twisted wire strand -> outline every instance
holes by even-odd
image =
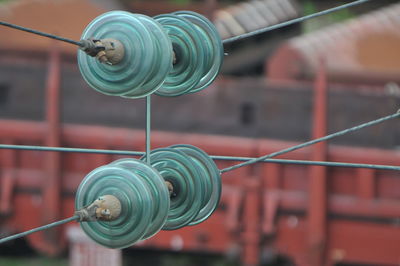
[[[309,141],[289,148],[267,155],[257,158],[250,160],[246,162],[231,166],[221,170],[221,173],[232,171],[236,169],[256,163],[260,162],[266,159],[268,159],[293,151],[309,146],[314,144],[332,139],[352,132],[360,130],[364,128],[372,126],[392,119],[400,117],[400,112],[372,121],[350,128],[328,135],[324,137]]]
[[[26,150],[33,151],[59,152],[71,153],[75,153],[98,154],[120,155],[133,156],[143,156],[144,152],[137,151],[119,150],[97,149],[76,148],[62,147],[50,147],[44,146],[22,145],[16,145],[4,144],[0,144],[0,149]]]
[[[400,109],[397,113],[372,121],[323,137],[285,149],[281,151],[277,152],[257,158],[252,159],[244,157],[233,157],[237,160],[247,160],[243,163],[239,164],[220,170],[223,173],[256,163],[261,162],[271,162],[297,164],[304,164],[326,166],[358,167],[388,170],[400,170],[400,167],[394,166],[371,165],[367,164],[355,164],[331,162],[317,162],[293,160],[267,160],[272,157],[280,155],[308,146],[356,131],[368,127],[396,118],[400,117]],[[142,155],[143,152],[122,151],[100,150],[69,148],[46,147],[40,146],[29,146],[7,145],[1,145],[0,148],[5,149],[33,150],[50,151],[76,152],[93,153],[121,154]],[[7,237],[0,240],[0,244],[4,243],[8,241],[23,237],[36,232],[44,230],[70,222],[78,220],[79,216],[72,216],[72,217],[62,220],[40,227]],[[214,156],[215,159],[228,160],[232,160],[233,158],[222,156]]]
[[[359,0],[350,3],[339,6],[319,12],[309,15],[298,18],[263,28],[247,33],[236,36],[223,40],[223,44],[227,44],[244,39],[260,34],[301,22],[317,17],[324,15],[341,10],[347,8],[365,3],[372,0]],[[25,27],[6,22],[0,21],[0,25],[31,33],[41,36],[49,38],[79,46],[85,45],[81,42],[66,38],[56,35],[43,32]]]
[[[117,150],[91,149],[78,148],[58,147],[34,146],[22,145],[18,145],[0,144],[0,149],[27,150],[33,151],[54,152],[76,153],[95,154],[122,155],[140,157],[146,154],[146,152],[139,151]],[[382,170],[393,170],[400,171],[400,166],[355,163],[335,162],[314,161],[302,160],[274,159],[264,159],[258,162],[263,163],[293,164],[302,165],[311,165],[333,167],[360,168],[364,168]],[[226,156],[214,155],[209,155],[213,160],[228,161],[247,162],[258,158],[248,157]]]
[[[79,218],[79,216],[72,216],[72,217],[65,219],[49,224],[39,227],[20,233],[7,237],[0,239],[0,244],[23,237],[24,237],[30,234],[41,231],[49,229],[53,227],[61,225],[69,222],[78,220]]]
[[[294,24],[298,23],[314,18],[328,14],[334,12],[347,8],[365,3],[370,1],[372,0],[359,0],[350,3],[339,6],[319,12],[291,20],[260,29],[247,33],[236,36],[223,40],[223,44],[227,44],[244,39],[257,35],[264,33],[284,27]]]
[[[279,159],[265,159],[259,162],[262,163],[271,163],[284,164],[305,165],[320,166],[333,167],[356,168],[374,169],[379,170],[387,170],[400,171],[400,166],[383,165],[373,164],[351,163],[337,162],[315,161],[301,160]],[[210,156],[215,160],[239,161],[248,162],[257,158],[244,157],[240,157],[218,156]]]
[[[30,33],[45,37],[68,43],[79,46],[82,46],[83,44],[81,42],[73,40],[55,35],[43,32],[25,27],[21,26],[6,22],[0,21],[0,25],[12,28]]]

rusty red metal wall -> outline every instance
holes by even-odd
[[[162,232],[152,238],[141,243],[135,247],[180,251],[216,252],[239,257],[244,265],[254,265],[280,254],[290,257],[299,265],[332,265],[338,262],[389,265],[397,263],[400,259],[400,229],[399,225],[400,207],[400,174],[396,172],[372,170],[316,167],[293,165],[259,164],[226,173],[223,177],[223,192],[220,206],[210,219],[199,225],[175,231]],[[2,235],[23,231],[72,214],[74,210],[74,193],[82,178],[92,169],[115,160],[119,156],[68,153],[60,154],[48,152],[0,150],[0,216],[0,231]],[[47,119],[41,122],[9,120],[0,120],[0,143],[133,150],[144,150],[145,135],[142,130],[66,124],[61,124],[59,118],[58,86],[59,60],[56,53],[52,52],[47,87]],[[153,147],[163,147],[178,143],[186,143],[198,146],[213,155],[223,155],[257,157],[297,144],[285,141],[208,135],[154,132],[152,136]],[[291,153],[285,158],[306,160],[311,159],[364,163],[398,165],[400,160],[400,152],[395,150],[348,147],[324,144]],[[58,230],[34,234],[27,237],[31,246],[50,255],[56,254],[64,248],[65,226]],[[326,82],[322,68],[316,83],[316,103],[314,111],[314,138],[326,134]],[[235,162],[217,161],[220,168],[227,167]]]

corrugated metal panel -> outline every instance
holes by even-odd
[[[254,0],[240,3],[236,5],[216,11],[214,22],[222,38],[226,38],[245,33],[285,21],[299,16],[299,11],[298,6],[295,0]]]

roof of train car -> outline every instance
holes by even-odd
[[[314,76],[322,59],[325,64],[330,78],[338,80],[372,82],[384,83],[390,81],[399,81],[400,71],[400,53],[398,48],[400,44],[400,4],[396,3],[368,13],[347,21],[331,25],[309,33],[292,38],[280,47],[272,58],[267,61],[267,76],[274,79],[306,79]]]

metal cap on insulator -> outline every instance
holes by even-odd
[[[120,216],[121,212],[121,203],[118,198],[112,195],[105,195],[101,196],[88,206],[82,209],[75,212],[75,215],[79,215],[79,222],[99,221],[112,221],[116,219]]]
[[[95,57],[102,63],[110,65],[115,65],[119,63],[123,60],[125,53],[125,49],[122,43],[115,39],[108,38],[100,40],[94,39],[81,40],[82,45],[80,49],[84,51],[88,56]]]

